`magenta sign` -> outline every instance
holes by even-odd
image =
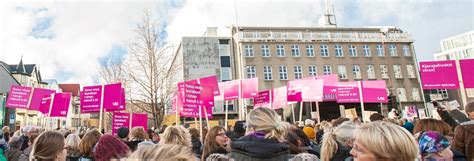
[[[319,80],[301,80],[298,82],[302,84],[301,86],[302,100],[305,101],[310,102],[314,102],[318,101],[319,102],[323,100],[323,80],[321,79],[317,79]]]
[[[70,103],[71,95],[71,93],[55,93],[54,95],[52,107],[51,112],[49,115],[49,117],[67,117],[68,112]]]
[[[474,59],[465,59],[459,61],[462,75],[464,86],[464,88],[474,88]]]
[[[324,80],[323,85],[324,83],[323,90],[323,100],[326,101],[336,101],[336,98],[338,86],[338,78],[337,74],[333,74],[331,75],[323,75],[315,77],[318,79],[322,79]]]
[[[258,78],[251,78],[249,79],[245,79],[241,80],[242,92],[242,98],[252,98],[257,96],[258,94]]]
[[[358,86],[358,82],[339,82],[338,86],[337,101],[339,103],[356,103],[360,102],[359,90]]]
[[[51,102],[53,95],[54,94],[50,94],[48,95],[44,95],[41,100],[39,111],[43,114],[48,114],[49,116],[49,111],[51,107]]]
[[[377,81],[362,81],[362,86],[363,98],[364,102],[371,103],[388,103],[387,94],[386,83],[384,80],[381,80]]]
[[[239,88],[240,80],[234,80],[232,81],[222,82],[222,90],[224,94],[224,100],[232,100],[239,99]]]
[[[10,89],[9,95],[6,103],[6,107],[13,108],[21,108],[25,109],[28,108],[28,104],[30,97],[31,91],[32,93],[32,89],[31,87],[21,86],[16,86],[12,85]]]
[[[140,127],[140,126],[144,128],[146,132],[147,128],[148,120],[148,117],[146,113],[144,114],[132,113],[132,122],[131,124],[132,128],[135,127]]]
[[[199,78],[199,83],[204,87],[208,87],[212,88],[212,92],[214,96],[220,95],[220,92],[218,86],[218,81],[216,76],[214,74],[213,76],[203,77],[204,78]]]
[[[454,60],[451,60],[447,61],[438,61],[420,62],[421,77],[422,85],[423,89],[458,89],[459,85],[458,76],[456,68],[456,64]]]
[[[115,84],[109,84],[104,86],[104,93],[103,100],[104,98],[103,108],[106,110],[112,110],[110,111],[116,110],[120,110],[121,106],[120,108],[122,94],[122,90],[121,83],[117,83]]]
[[[102,97],[102,86],[100,85],[98,86],[87,86],[83,88],[83,90],[80,95],[81,111],[81,113],[87,113],[100,112],[101,101]]]
[[[118,108],[114,109],[105,109],[106,112],[118,111],[122,111],[126,109],[126,100],[125,91],[123,87],[121,90],[121,97],[120,106]]]
[[[263,91],[260,91],[257,97],[254,98],[254,106],[257,107],[269,107],[270,105],[270,100],[271,90],[267,90]]]
[[[286,107],[288,103],[287,98],[287,88],[288,87],[285,86],[281,87],[273,89],[272,94],[273,94],[272,99],[272,103],[273,109],[277,109]]]
[[[115,135],[117,134],[117,130],[122,127],[130,128],[130,114],[128,113],[115,112],[113,113],[112,128],[112,134]]]
[[[55,93],[55,91],[53,90],[39,88],[35,88],[33,91],[33,95],[30,103],[29,110],[34,110],[38,111],[40,109],[41,103],[44,97],[45,96],[49,95],[53,93]]]
[[[292,101],[299,102],[303,101],[302,96],[302,92],[301,90],[304,84],[301,81],[303,80],[292,80],[294,81],[289,81],[287,85],[287,101],[292,102]]]

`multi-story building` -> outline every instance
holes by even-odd
[[[89,114],[83,114],[81,119],[80,106],[80,84],[59,84],[59,86],[62,90],[64,92],[70,92],[72,95],[71,102],[67,117],[66,118],[62,124],[62,126],[69,127],[77,127],[86,126],[85,122],[87,122],[89,118]]]
[[[470,59],[474,59],[474,31],[471,31],[464,33],[451,37],[444,39],[440,41],[441,51],[434,55],[435,60],[453,60]],[[470,89],[466,88],[464,93],[461,92],[464,90],[449,90],[445,89],[431,90],[426,90],[426,95],[428,96],[434,94],[439,94],[445,100],[458,100],[462,106],[464,106],[461,100],[463,94],[467,97],[467,102],[474,100],[474,89]]]
[[[14,85],[18,85],[20,84],[11,74],[9,65],[1,61],[0,62],[0,113],[0,127],[6,126],[10,126],[11,129],[14,129],[14,127],[15,109],[10,109],[5,107],[8,94],[11,86]]]

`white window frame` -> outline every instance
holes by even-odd
[[[297,65],[294,66],[294,71],[295,79],[301,79],[303,78],[303,74],[302,67],[303,66]]]
[[[323,73],[324,75],[328,75],[332,74],[332,70],[330,65],[324,65],[323,68]]]
[[[346,66],[344,65],[338,65],[338,75],[339,79],[347,80],[348,79],[347,77],[347,73]]]
[[[308,68],[309,75],[312,76],[317,76],[317,66],[315,65],[310,65]]]
[[[449,94],[447,90],[448,89],[439,89],[438,88],[437,93],[441,95],[443,99],[448,99],[449,98]]]
[[[271,55],[270,54],[270,50],[269,45],[265,44],[261,45],[261,51],[262,57],[270,57]]]
[[[246,66],[246,77],[249,78],[255,78],[256,76],[256,67],[254,66]]]
[[[397,49],[396,50],[396,45],[394,44],[390,44],[389,47],[390,55],[393,57],[398,56]]]
[[[471,98],[474,97],[474,89],[472,88],[466,88],[467,97]]]
[[[371,57],[371,55],[370,46],[368,45],[363,45],[363,49],[364,57]]]
[[[411,56],[409,45],[403,45],[403,52],[404,56],[409,57]]]
[[[403,79],[403,77],[402,70],[400,65],[393,65],[393,69],[395,78],[398,79]]]
[[[276,51],[277,57],[285,57],[285,48],[283,44],[279,44],[277,45],[276,46]]]
[[[415,101],[421,101],[420,97],[420,93],[418,88],[412,88],[412,93],[411,91],[412,95],[412,100]]]
[[[288,78],[287,67],[284,65],[280,65],[279,68],[279,74],[280,80],[288,80]]]
[[[380,65],[380,71],[382,79],[389,79],[388,68],[388,66],[384,64]]]
[[[406,92],[405,88],[397,88],[397,94],[400,102],[407,102],[407,99]]]
[[[414,65],[408,64],[410,65],[406,65],[407,70],[408,78],[416,78],[416,71]]]
[[[306,45],[306,52],[308,57],[315,57],[314,49],[314,45]]]
[[[342,47],[340,44],[336,44],[335,47],[335,56],[338,57],[344,57],[344,55]]]
[[[380,57],[384,57],[385,55],[384,50],[384,46],[381,44],[377,44],[376,49],[377,47],[377,55]]]
[[[264,76],[264,80],[273,80],[272,75],[272,67],[270,66],[264,66],[263,70]]]
[[[356,79],[362,79],[362,77],[360,69],[360,65],[352,65],[352,72],[354,81]]]
[[[321,53],[321,57],[329,57],[329,53],[328,46],[325,44],[321,44],[320,46],[321,50],[320,48]]]
[[[366,65],[367,78],[370,79],[376,79],[375,70],[374,66],[375,65],[370,64]]]
[[[244,45],[244,50],[246,58],[247,57],[254,57],[254,55],[253,46],[249,44],[245,44],[247,45]]]
[[[357,57],[357,47],[354,45],[350,44],[348,45],[349,51],[349,56],[352,57]]]
[[[299,45],[294,44],[292,45],[291,46],[292,56],[295,57],[300,57],[301,56],[300,51]]]

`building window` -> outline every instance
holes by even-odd
[[[406,92],[405,88],[397,88],[397,91],[400,103],[401,102],[407,102]]]
[[[321,45],[320,46],[321,50],[320,48],[321,52],[321,57],[329,57],[328,49],[327,45],[323,44]]]
[[[270,80],[274,79],[272,77],[272,67],[270,66],[264,66],[264,80]]]
[[[277,46],[277,52],[276,50],[277,54],[277,57],[285,57],[285,53],[284,46],[280,44],[278,45]]]
[[[220,67],[221,80],[225,81],[226,80],[232,80],[231,74],[232,76],[231,69],[232,68],[226,67],[222,67],[221,69]]]
[[[368,78],[369,79],[376,79],[374,66],[372,65],[366,65],[366,70]]]
[[[377,44],[376,49],[377,47],[377,55],[380,57],[384,57],[384,48],[382,44]]]
[[[396,45],[394,44],[390,44],[389,47],[390,55],[393,56],[398,56],[397,50],[396,49]]]
[[[437,90],[438,94],[440,94],[441,95],[443,99],[448,99],[449,97],[449,95],[447,89],[441,89]]]
[[[246,58],[247,57],[254,57],[253,46],[251,45],[244,45],[244,50]]]
[[[335,53],[336,57],[343,57],[343,50],[341,45],[337,44],[335,46]]]
[[[294,65],[294,69],[295,79],[301,79],[302,77],[302,67],[300,65],[296,65],[295,67]]]
[[[411,78],[416,78],[416,73],[415,72],[414,65],[406,65],[407,69],[408,77]]]
[[[356,46],[354,45],[349,45],[349,53],[351,57],[357,57],[357,55]]]
[[[411,56],[411,54],[409,50],[409,45],[405,45],[404,44],[403,49],[404,56],[408,56],[406,57]]]
[[[347,77],[346,66],[344,65],[338,65],[338,73],[339,79],[347,79]]]
[[[287,69],[287,67],[283,65],[279,66],[279,74],[280,80],[288,80]]]
[[[367,57],[371,57],[370,45],[369,47],[369,45],[364,45],[363,48],[364,56]]]
[[[262,58],[263,57],[270,57],[270,53],[269,46],[267,45],[261,45]]]
[[[255,78],[256,76],[256,70],[255,66],[246,66],[246,77],[249,78]]]
[[[361,77],[360,66],[358,65],[353,65],[352,68],[353,75],[353,79],[361,79]]]
[[[314,57],[315,56],[314,51],[314,46],[312,45],[306,45],[306,50],[308,58],[309,57]]]
[[[382,79],[389,79],[388,70],[387,65],[380,65],[380,70]]]
[[[466,88],[467,96],[468,97],[472,98],[473,96],[474,98],[474,89],[471,88],[471,89]]]
[[[317,69],[316,65],[310,65],[308,71],[309,71],[309,75],[312,76],[317,76]]]
[[[330,65],[324,65],[323,68],[323,73],[324,75],[328,75],[332,74],[332,70]]]
[[[396,79],[400,79],[403,78],[401,69],[400,65],[393,65],[393,68],[395,76]]]
[[[299,45],[291,45],[292,56],[295,57],[300,57],[300,54]]]
[[[415,101],[420,101],[421,99],[420,98],[419,89],[417,88],[412,88],[412,99]]]

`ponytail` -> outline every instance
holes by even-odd
[[[281,142],[285,141],[285,135],[288,130],[289,132],[290,125],[289,123],[280,121],[276,123],[273,129],[272,129],[266,134],[265,138],[274,138],[280,141]]]
[[[324,134],[323,136],[321,148],[321,161],[330,161],[330,160],[334,155],[336,152],[338,148],[336,137],[334,133],[334,129],[333,128],[329,128],[327,129],[326,129]]]

